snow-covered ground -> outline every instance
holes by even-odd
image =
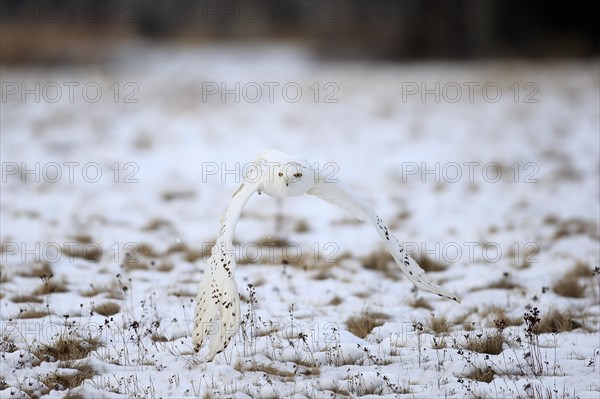
[[[127,47],[105,65],[56,69],[2,69],[2,178],[1,215],[2,256],[0,389],[3,397],[163,397],[312,397],[380,395],[394,397],[598,397],[600,393],[600,274],[599,213],[599,61],[427,63],[322,62],[303,49],[259,44],[249,47],[161,48]],[[242,299],[243,327],[233,343],[211,363],[192,351],[191,335],[196,290],[222,214],[248,163],[264,148],[276,148],[308,159],[351,185],[369,201],[407,249],[413,251],[439,284],[463,297],[461,305],[417,291],[388,259],[376,231],[342,211],[309,196],[280,201],[263,195],[251,199],[237,228],[238,282]]]

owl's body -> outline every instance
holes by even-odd
[[[210,258],[198,293],[193,340],[197,351],[206,338],[210,337],[209,353],[207,359],[211,360],[226,347],[238,331],[241,319],[239,296],[234,276],[236,262],[233,247],[233,237],[236,224],[247,201],[254,192],[263,193],[280,198],[309,194],[317,196],[330,203],[345,209],[361,220],[371,223],[385,242],[390,252],[398,265],[415,285],[443,297],[459,302],[458,297],[448,292],[433,282],[406,252],[370,206],[365,202],[349,187],[341,182],[329,182],[321,178],[324,174],[321,170],[311,168],[306,160],[275,150],[261,151],[254,164],[257,169],[247,175],[244,181],[233,195],[229,206],[221,219],[221,229]]]

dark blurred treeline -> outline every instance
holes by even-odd
[[[230,40],[267,39],[301,41],[314,46],[320,56],[334,58],[358,58],[395,60],[484,58],[491,57],[587,57],[598,55],[598,27],[592,2],[577,1],[565,2],[497,0],[410,0],[404,1],[382,0],[361,1],[317,0],[197,0],[1,0],[0,61],[5,64],[86,62],[98,60],[120,41],[141,38],[151,41],[209,42],[213,40]]]

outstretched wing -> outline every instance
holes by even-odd
[[[347,185],[339,181],[328,181],[322,178],[326,174],[322,170],[315,178],[314,185],[308,190],[308,194],[314,195],[329,203],[340,207],[346,210],[359,219],[371,223],[385,242],[391,254],[400,268],[417,287],[429,291],[438,295],[455,301],[460,302],[459,298],[455,295],[447,291],[435,283],[416,262],[407,254],[398,241],[390,232],[381,219],[375,212],[373,208],[361,198]]]
[[[244,182],[234,194],[228,207],[221,220],[221,229],[207,265],[203,280],[198,291],[193,338],[194,345],[197,352],[206,338],[210,339],[208,359],[210,361],[227,346],[238,331],[241,319],[239,298],[237,286],[234,276],[236,267],[235,252],[233,246],[233,236],[237,222],[247,201],[258,188],[260,184]]]

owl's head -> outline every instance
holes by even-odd
[[[303,179],[306,168],[302,164],[298,162],[286,162],[275,166],[274,171],[276,175],[274,178],[279,180],[289,187],[290,184],[295,184],[300,183]]]
[[[276,197],[300,196],[304,194],[313,186],[314,180],[308,162],[304,159],[293,156],[280,151],[271,149],[263,151],[259,154],[255,164],[260,166],[259,168],[261,180],[261,186],[260,191]]]
[[[263,176],[263,181],[264,191],[271,195],[278,197],[297,196],[305,194],[312,184],[310,170],[307,164],[293,160],[294,161],[280,161],[265,162]]]

